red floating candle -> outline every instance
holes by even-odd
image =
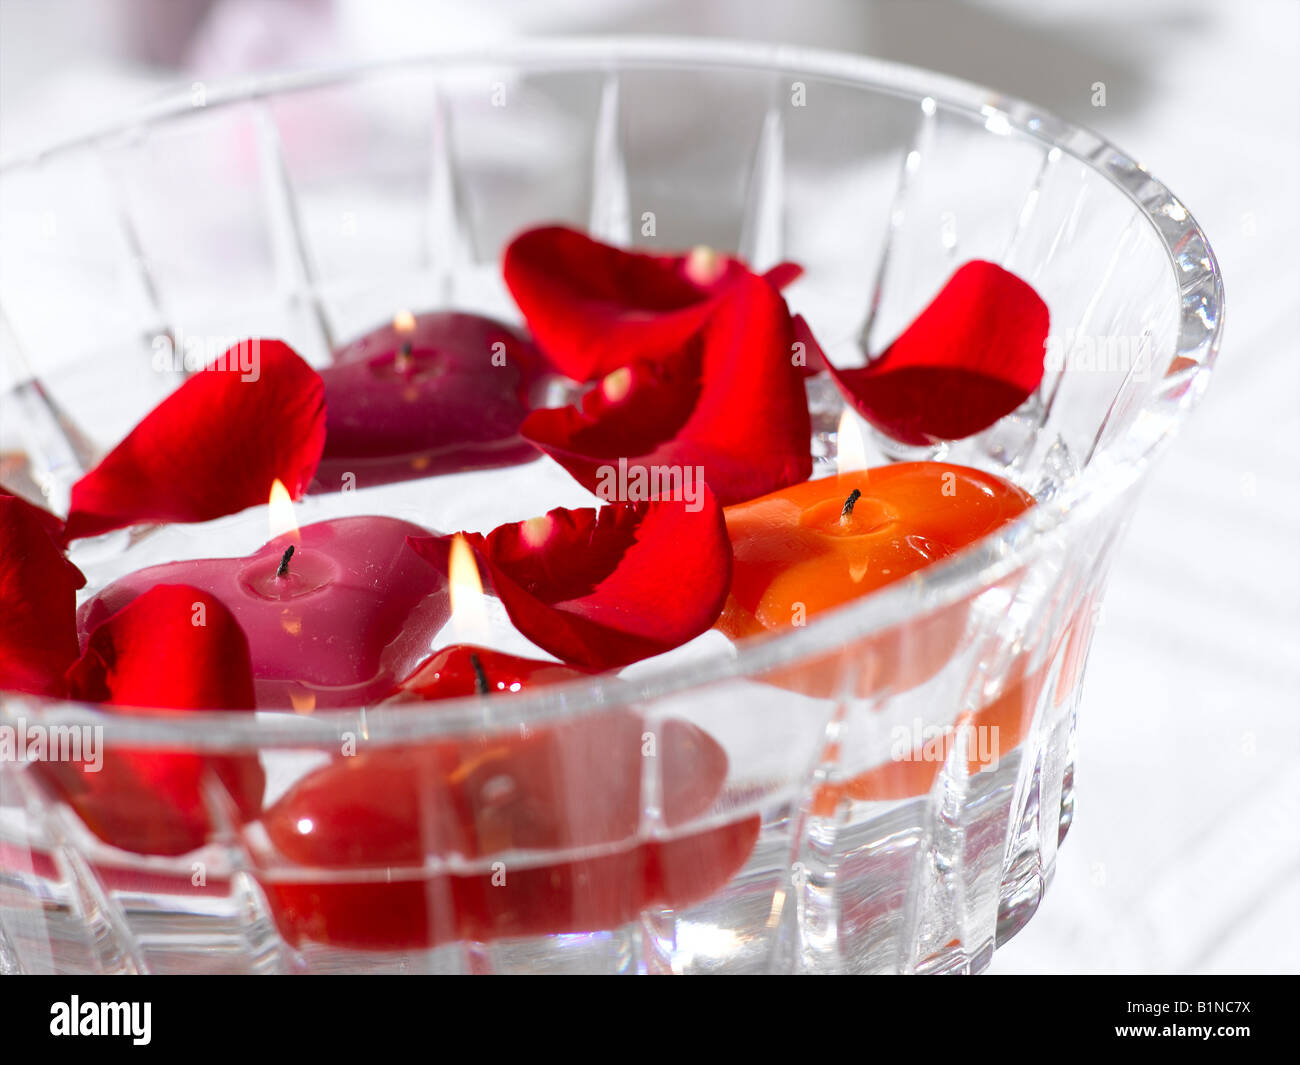
[[[447,941],[597,930],[621,925],[649,906],[683,905],[714,893],[745,862],[757,836],[758,820],[751,817],[707,832],[660,838],[710,810],[727,778],[727,755],[713,739],[692,724],[671,720],[652,727],[631,711],[620,709],[543,726],[360,753],[307,775],[267,812],[263,824],[276,851],[261,875],[281,932],[292,942],[307,940],[365,949],[427,948]],[[590,672],[459,643],[436,653],[403,682],[395,701],[462,697],[509,698],[504,693],[581,677]],[[463,629],[483,599],[475,556],[459,536],[450,548],[449,566],[455,625]],[[653,800],[642,791],[648,759],[655,759]],[[658,832],[645,829],[646,803],[657,807]]]
[[[477,695],[517,693],[526,688],[556,683],[588,675],[592,672],[553,662],[524,658],[472,644],[455,644],[437,651],[401,683],[399,690],[391,702],[419,701]]]
[[[667,831],[707,812],[717,798],[726,775],[726,756],[717,743],[692,724],[666,721],[651,734],[639,716],[619,710],[540,729],[358,754],[310,774],[291,789],[264,817],[267,835],[289,867],[271,863],[260,874],[282,933],[292,942],[308,940],[361,949],[423,949],[454,940],[590,931],[619,926],[650,906],[682,906],[713,894],[743,865],[757,837],[758,818],[748,818],[706,831],[660,838],[642,833],[644,758],[659,758],[663,766],[658,798],[662,826]],[[447,866],[451,858],[473,865],[458,872]]]

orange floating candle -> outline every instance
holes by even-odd
[[[802,483],[727,509],[725,515],[735,555],[731,593],[717,627],[736,639],[801,626],[810,618],[903,579],[951,555],[1026,512],[1034,497],[1000,478],[972,468],[937,462],[913,462],[872,469],[850,469],[830,478]],[[839,651],[767,674],[766,681],[814,697],[870,696],[917,686],[938,672],[956,651],[965,634],[969,602],[957,601],[899,627],[849,642]],[[896,799],[926,792],[939,768],[939,761],[912,759],[890,762],[824,785],[815,797],[814,811],[826,816],[844,799]],[[1042,677],[1012,678],[1005,696],[974,716],[981,722],[1005,728],[1010,746],[1018,742],[1026,712],[1036,698]],[[859,448],[851,416],[841,423],[841,466],[852,466]],[[950,727],[943,742],[951,743],[955,735]]]
[[[1032,496],[1000,478],[972,468],[934,462],[916,462],[838,474],[830,478],[805,482],[726,509],[726,520],[735,555],[732,591],[718,626],[730,636],[739,637],[803,624],[808,618],[893,583],[953,553],[1019,516],[1034,502]]]
[[[732,589],[717,627],[733,639],[801,626],[810,618],[904,578],[948,556],[1023,513],[1034,501],[1027,493],[997,477],[972,468],[935,462],[904,463],[868,470],[856,419],[847,410],[839,428],[840,473],[835,477],[802,483],[726,509],[726,521],[735,556]],[[812,696],[868,695],[913,687],[931,677],[955,651],[966,626],[967,603],[956,603],[877,636],[848,642],[839,652],[768,674],[767,681]]]

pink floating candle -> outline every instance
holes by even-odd
[[[82,607],[77,620],[83,643],[97,624],[149,589],[161,584],[186,584],[209,593],[229,608],[248,638],[258,707],[309,709],[361,705],[386,697],[428,655],[434,635],[450,615],[445,578],[407,546],[407,537],[428,535],[422,527],[393,518],[369,516],[326,520],[274,538],[249,557],[181,561],[145,568],[116,581]]]
[[[344,346],[336,353],[334,365],[321,371],[327,411],[326,443],[315,481],[321,490],[372,485],[441,473],[519,463],[534,458],[538,452],[518,435],[518,428],[529,411],[528,394],[544,368],[532,343],[506,325],[480,316],[456,312],[438,312],[415,316],[403,311],[393,322]]]

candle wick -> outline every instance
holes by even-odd
[[[475,674],[475,681],[476,693],[480,695],[489,695],[491,690],[486,673],[479,657],[476,653],[471,653],[470,658],[470,662]]]
[[[294,545],[289,545],[284,552],[276,572],[276,578],[287,578],[289,571],[289,563],[294,553],[295,549]]]
[[[413,364],[413,346],[410,341],[406,341],[402,345],[395,360],[395,367],[399,372],[404,373],[409,372]]]
[[[855,487],[848,496],[841,511],[841,521],[846,523],[851,516],[856,503],[861,496],[861,491]]]

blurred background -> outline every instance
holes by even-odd
[[[1025,98],[1113,139],[1171,187],[1202,223],[1220,259],[1227,291],[1226,342],[1206,401],[1155,471],[1115,568],[1091,658],[1079,726],[1079,811],[1046,900],[1025,931],[996,955],[991,972],[1300,972],[1300,591],[1300,232],[1294,198],[1300,183],[1300,6],[1291,0],[1150,0],[1060,0],[1050,5],[1023,0],[636,0],[455,3],[443,0],[0,0],[0,158],[20,154],[129,114],[168,92],[257,72],[320,67],[537,34],[676,34],[770,41],[864,53],[938,70]]]

